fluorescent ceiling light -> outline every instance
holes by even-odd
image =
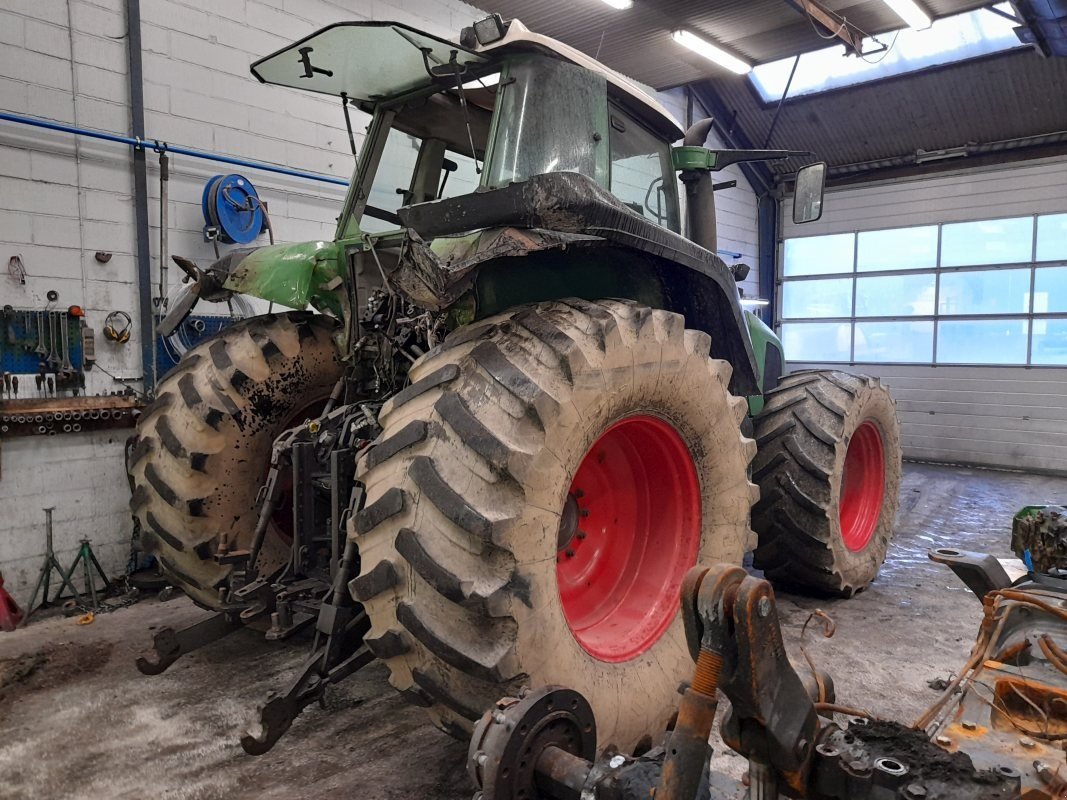
[[[769,305],[769,300],[761,298],[741,298],[740,301],[741,305],[747,307],[763,307]]]
[[[603,0],[604,3],[618,10],[627,10],[633,7],[633,0]]]
[[[745,62],[721,48],[696,35],[684,30],[677,30],[672,33],[673,39],[694,52],[740,75],[748,74],[753,67]]]
[[[928,28],[931,24],[931,17],[913,0],[884,0],[885,3],[903,20],[907,23],[910,28],[917,30]]]

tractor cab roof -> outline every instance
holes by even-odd
[[[671,141],[681,138],[682,130],[667,110],[635,83],[575,49],[548,37],[531,32],[518,19],[507,23],[502,37],[485,45],[475,43],[469,48],[415,29],[401,23],[381,21],[334,23],[254,63],[251,67],[252,74],[261,82],[345,97],[362,106],[372,106],[383,100],[431,86],[434,82],[427,69],[447,65],[454,51],[456,60],[474,77],[491,74],[503,55],[520,52],[541,52],[572,63],[601,75],[606,79],[611,94],[622,101],[659,133]]]

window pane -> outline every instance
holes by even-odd
[[[782,339],[785,358],[789,361],[849,361],[851,346],[851,332],[849,323],[787,323],[782,325]]]
[[[941,266],[965,266],[1025,262],[1031,261],[1033,229],[1033,217],[1018,218],[947,224],[942,227]]]
[[[856,323],[855,344],[855,360],[873,362],[921,363],[930,363],[932,359],[933,345],[933,321],[899,322],[860,322]]]
[[[842,234],[789,239],[785,240],[783,272],[786,277],[852,272],[854,249],[854,233]]]
[[[1037,253],[1036,257],[1038,261],[1067,260],[1067,214],[1059,214],[1038,217],[1037,246]]]
[[[625,204],[637,213],[674,231],[679,231],[676,185],[669,146],[646,130],[638,123],[612,106],[610,110],[611,131],[609,140],[611,165],[610,174],[610,191]]]
[[[875,277],[862,277],[857,279],[855,316],[859,317],[933,315],[935,300],[935,274],[930,274]]]
[[[1067,312],[1067,267],[1036,269],[1035,274],[1033,313],[1048,313]]]
[[[931,268],[937,267],[937,245],[938,229],[936,225],[920,227],[863,232],[858,235],[857,271],[874,271]]]
[[[982,364],[1025,364],[1026,358],[1028,320],[981,320],[977,321],[943,321],[938,323],[937,363]]]
[[[783,284],[783,318],[803,318],[846,317],[851,316],[852,296],[852,278],[841,279],[798,281],[788,281]]]
[[[1054,319],[1052,320],[1033,320],[1033,327],[1031,363],[1042,365],[1067,365],[1067,319]]]
[[[1013,269],[1009,270],[990,270],[974,272],[943,273],[940,278],[939,309],[941,314],[1006,314],[1029,313],[1030,269]]]

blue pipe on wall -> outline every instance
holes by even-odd
[[[155,140],[141,139],[67,125],[22,115],[0,112],[0,120],[104,140],[122,144],[138,149],[149,148],[157,152],[164,151],[212,161],[240,166],[347,187],[349,182],[338,178],[244,159],[234,158],[169,144]],[[742,257],[742,253],[720,249],[716,251],[719,255],[738,259]]]
[[[349,181],[333,177],[245,159],[241,159],[173,145],[155,140],[142,139],[93,130],[6,112],[0,112],[0,120],[123,144],[138,149],[149,148],[156,152],[166,151],[170,153],[190,156],[196,158],[239,166],[346,187]]]

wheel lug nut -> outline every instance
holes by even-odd
[[[580,517],[588,517],[589,513],[588,509],[581,509],[579,512]]]
[[[575,533],[578,540],[583,540],[586,538],[587,534],[583,531],[580,530]]]
[[[575,489],[573,493],[573,496],[578,499],[579,499],[585,496],[585,494],[583,490],[579,489]]]
[[[568,547],[565,551],[565,554],[567,558],[573,558],[575,554],[573,549],[572,549]]]

